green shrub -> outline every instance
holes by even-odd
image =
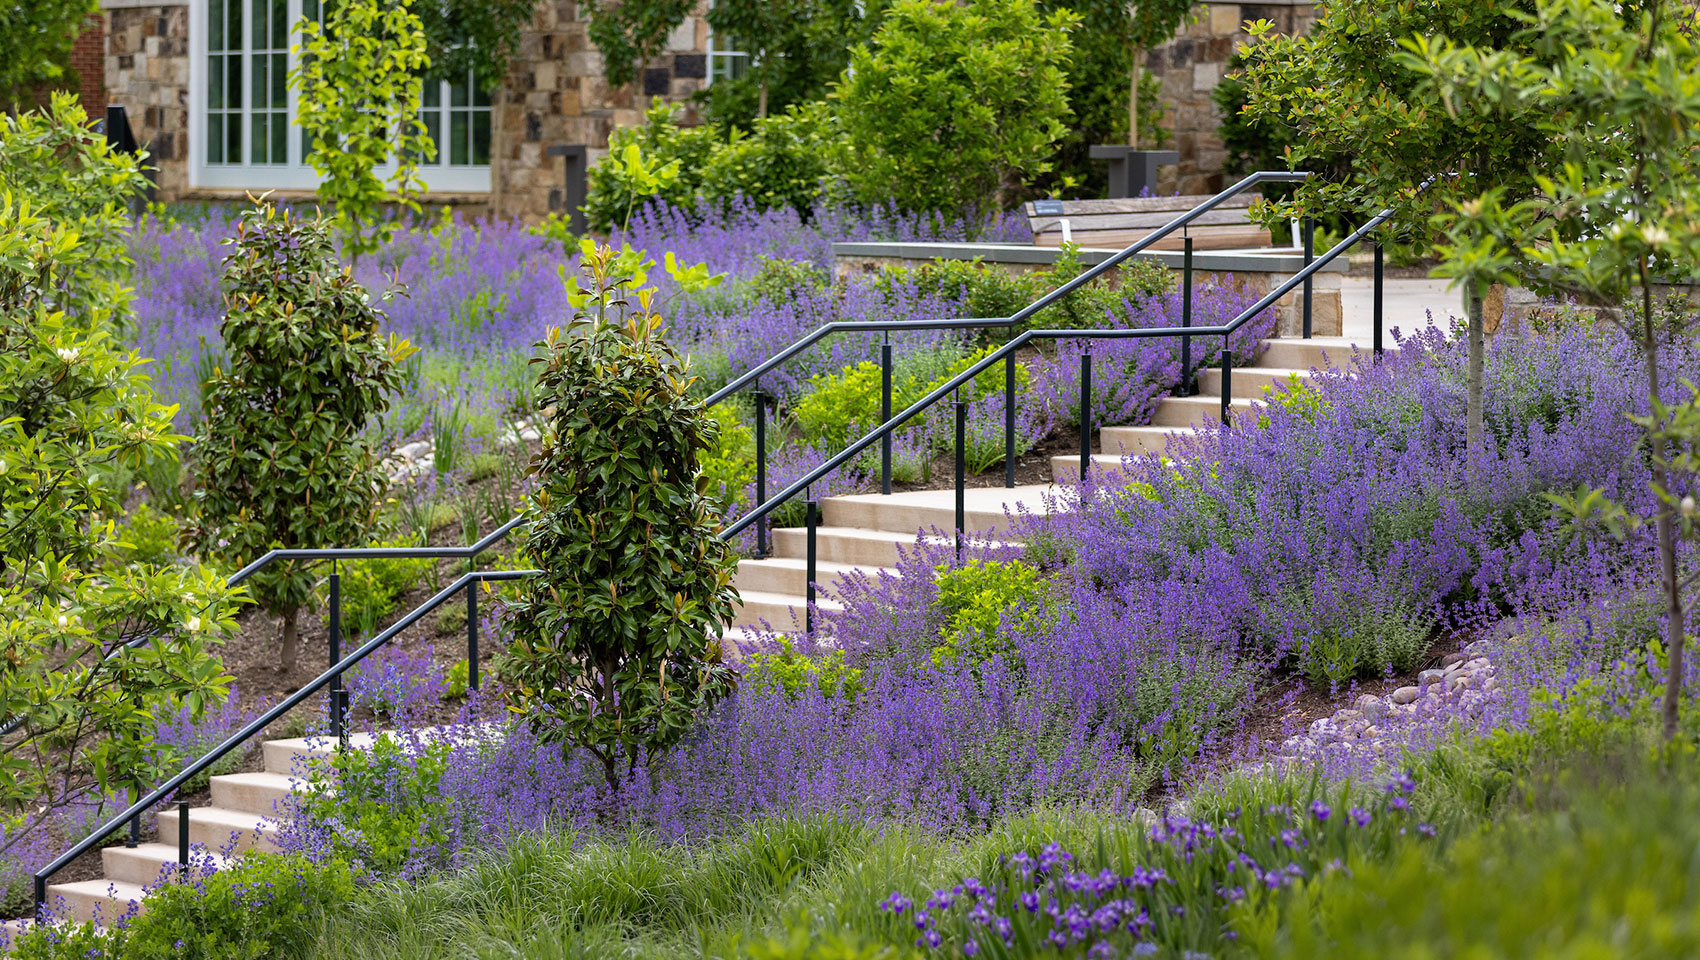
[[[147,503],[140,503],[128,516],[118,535],[116,562],[123,565],[165,565],[176,561],[180,554],[178,545],[183,524],[178,518]]]
[[[777,689],[794,700],[809,688],[818,688],[824,697],[832,698],[841,695],[853,701],[864,689],[861,670],[849,667],[841,649],[815,656],[798,653],[789,638],[783,638],[778,652],[753,654],[746,661],[743,676],[744,682],[754,689],[765,692]]]
[[[828,172],[827,161],[832,130],[831,118],[824,103],[814,102],[788,108],[784,113],[754,120],[747,135],[734,129],[728,141],[718,145],[708,156],[700,172],[699,194],[704,201],[725,209],[740,196],[759,210],[790,207],[806,218],[811,213],[822,190],[821,185]]]
[[[718,132],[712,127],[683,127],[678,124],[680,107],[657,100],[647,112],[642,126],[617,128],[610,134],[609,155],[588,170],[585,215],[587,228],[604,233],[627,222],[630,216],[651,199],[676,206],[694,206],[703,169],[719,142]],[[636,146],[643,169],[657,178],[649,184],[631,168],[628,150]]]
[[[87,960],[92,957],[131,960],[267,960],[305,956],[322,917],[353,899],[360,874],[340,857],[317,864],[300,855],[248,855],[230,866],[190,883],[167,883],[147,896],[147,909],[126,926],[96,931],[90,925],[34,929],[23,936],[11,955],[22,960]]]
[[[718,636],[733,621],[735,554],[717,535],[719,513],[700,485],[701,459],[719,444],[716,423],[689,393],[688,364],[661,335],[663,324],[650,291],[635,278],[649,266],[640,255],[594,246],[585,251],[581,265],[590,287],[569,278],[566,294],[576,313],[566,333],[554,328],[539,346],[536,405],[554,411],[532,468],[538,484],[526,510],[528,536],[524,547],[544,573],[523,582],[506,608],[512,643],[500,664],[512,705],[533,721],[540,736],[561,744],[564,753],[581,748],[601,761],[610,789],[618,787],[620,760],[659,755],[691,730],[700,715],[733,690],[737,676],[721,659]],[[683,289],[710,283],[704,266],[682,270],[669,257],[668,270]]]
[[[755,480],[754,433],[744,423],[736,404],[724,402],[708,409],[708,414],[716,423],[718,430],[716,445],[713,449],[704,452],[701,462],[701,489],[719,504],[723,512],[744,502],[746,488]]]
[[[838,166],[853,199],[864,204],[894,203],[905,210],[956,212],[1002,206],[1005,186],[1046,172],[1055,142],[1065,133],[1069,110],[1064,72],[1071,50],[1069,32],[1079,19],[1067,9],[1042,15],[1032,0],[898,0],[889,10],[871,45],[853,48],[849,68],[834,93],[842,135]]]
[[[836,374],[821,374],[810,381],[808,391],[791,407],[790,414],[795,426],[813,443],[838,450],[880,422],[883,376],[880,366],[872,361],[864,361]],[[989,346],[965,355],[954,349],[923,351],[893,361],[892,412],[902,411],[985,358],[995,347]],[[1001,364],[995,364],[978,375],[961,390],[962,400],[976,401],[1004,390],[1004,372]],[[1024,365],[1016,364],[1018,397],[1028,384],[1029,373]],[[919,417],[904,426],[904,430],[924,430],[923,418]],[[946,402],[935,415],[949,418],[951,409]]]
[[[336,823],[337,829],[326,832],[327,852],[340,859],[359,862],[380,875],[393,873],[404,865],[430,862],[452,850],[447,829],[450,819],[440,788],[452,746],[443,742],[389,735],[378,738],[369,749],[339,751],[311,768],[312,788],[295,792],[298,813],[309,823]]]
[[[752,299],[776,305],[783,305],[795,301],[804,293],[822,290],[832,282],[828,272],[808,261],[770,258],[761,255],[756,274],[746,281],[746,287]]]
[[[470,689],[470,673],[469,662],[463,658],[450,665],[444,672],[445,687],[443,697],[447,700],[459,700],[464,698]],[[464,607],[462,616],[464,620]]]
[[[976,663],[1013,651],[1013,647],[1003,633],[1006,613],[1018,631],[1039,630],[1054,619],[1054,587],[1038,570],[1018,559],[1003,561],[973,559],[953,570],[940,569],[937,577],[938,605],[945,622],[938,633],[943,642],[931,654],[935,666],[953,665],[963,658]]]
[[[243,212],[222,282],[229,310],[219,329],[231,362],[206,383],[195,498],[199,516],[190,536],[204,555],[237,569],[275,547],[320,548],[364,541],[374,534],[387,481],[370,424],[382,416],[403,381],[399,364],[414,351],[409,343],[381,332],[383,316],[367,293],[335,257],[327,223],[261,202]],[[295,666],[299,611],[309,597],[314,575],[304,566],[279,562],[246,581],[249,591],[271,614],[283,616],[281,662]]]

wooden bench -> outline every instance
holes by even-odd
[[[1024,204],[1036,246],[1057,247],[1064,241],[1066,221],[1068,239],[1084,248],[1119,249],[1135,243],[1178,216],[1210,198],[1204,195],[1181,195],[1175,196],[1065,201],[1041,200]],[[1182,250],[1185,234],[1194,237],[1194,250],[1215,250],[1269,248],[1272,241],[1268,230],[1250,220],[1247,211],[1258,195],[1249,192],[1229,198],[1193,221],[1184,232],[1177,230],[1147,249]]]

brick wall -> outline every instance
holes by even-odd
[[[1189,22],[1178,31],[1174,39],[1149,51],[1146,66],[1162,80],[1162,97],[1169,109],[1163,125],[1172,133],[1171,146],[1179,153],[1180,165],[1159,170],[1158,193],[1204,194],[1217,192],[1225,186],[1224,164],[1227,157],[1219,132],[1222,117],[1211,96],[1237,46],[1250,40],[1243,28],[1246,21],[1270,20],[1279,34],[1306,33],[1317,18],[1317,6],[1308,0],[1274,0],[1261,3],[1211,3],[1194,6]]]
[[[103,17],[96,15],[89,18],[74,42],[69,62],[80,78],[79,98],[91,119],[103,117],[106,104],[104,83],[105,79],[105,34]]]

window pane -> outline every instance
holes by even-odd
[[[443,153],[444,147],[441,136],[441,112],[437,110],[427,110],[421,112],[421,118],[425,124],[427,135],[435,147],[435,151],[432,162],[440,164],[443,160]]]
[[[451,105],[455,107],[464,107],[468,105],[468,84],[462,83],[450,83]]]
[[[223,159],[223,153],[224,135],[223,131],[224,115],[212,112],[208,117],[207,152],[207,163],[212,164],[222,163]]]
[[[267,0],[252,0],[252,14],[250,18],[251,36],[251,50],[263,50],[269,47],[267,32],[269,21],[267,14]]]
[[[287,0],[272,0],[271,9],[272,16],[271,39],[271,46],[275,49],[287,47],[289,33]]]
[[[257,55],[252,57],[251,71],[251,96],[250,105],[254,107],[262,107],[267,105],[268,89],[268,75],[269,58],[265,55]]]
[[[490,162],[491,130],[491,119],[489,111],[477,111],[472,114],[473,125],[472,136],[472,164],[486,167]]]
[[[452,165],[463,166],[468,164],[468,146],[469,134],[467,113],[463,111],[452,111],[451,115],[450,134],[450,155],[449,160]]]
[[[264,113],[255,113],[250,120],[250,155],[252,163],[266,163],[268,159],[269,135],[269,115]]]
[[[225,127],[226,137],[226,159],[228,163],[238,164],[242,162],[241,119],[239,115],[232,115],[227,118]]]
[[[487,107],[491,104],[489,94],[480,85],[472,84],[473,98],[473,105]]]
[[[227,49],[238,50],[242,49],[242,0],[230,0],[228,7],[227,20]]]
[[[224,49],[224,12],[222,0],[212,0],[209,6],[208,51],[216,51]]]
[[[319,4],[316,0],[303,0],[302,7],[302,17],[316,21],[320,20]]]
[[[227,97],[226,106],[231,109],[240,109],[243,102],[242,79],[242,60],[240,55],[228,55],[226,59],[227,81]]]
[[[426,108],[440,107],[442,100],[441,81],[427,81],[422,86],[422,102]]]
[[[287,103],[287,53],[274,53],[271,59],[271,96],[270,107],[285,107]]]
[[[208,57],[209,75],[207,87],[207,105],[209,109],[219,109],[223,107],[225,85],[224,74],[224,57],[216,55]]]
[[[287,135],[289,127],[287,113],[281,112],[276,112],[271,115],[270,129],[271,135],[270,162],[274,164],[283,164],[287,162]]]

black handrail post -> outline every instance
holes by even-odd
[[[887,332],[886,339],[881,345],[882,391],[881,419],[882,423],[890,420],[892,411],[892,375],[893,371],[892,348]],[[892,491],[892,437],[889,432],[882,438],[881,457],[881,493],[889,496]]]
[[[338,562],[333,559],[329,582],[328,667],[333,667],[341,660],[340,571]],[[342,675],[338,673],[332,677],[329,690],[329,704],[333,714],[330,718],[333,735],[337,733],[340,720],[335,714],[336,697],[342,688]]]
[[[1373,312],[1373,351],[1375,359],[1379,360],[1384,353],[1383,336],[1384,321],[1383,304],[1384,282],[1384,245],[1378,240],[1374,245]]]
[[[37,873],[33,878],[34,917],[35,921],[39,923],[46,921],[45,911],[46,901],[47,877]]]
[[[1005,488],[1013,488],[1016,484],[1015,396],[1016,386],[1016,368],[1015,355],[1012,351],[1005,359],[1005,438]]]
[[[474,579],[468,582],[466,589],[466,603],[468,655],[468,689],[473,692],[480,689],[478,609],[477,594],[478,580]]]
[[[968,403],[961,399],[960,388],[954,401],[955,425],[955,551],[957,562],[961,563],[963,536],[966,524],[965,507],[965,490],[966,468],[965,448]]]
[[[189,809],[189,802],[185,800],[179,800],[177,804],[178,824],[178,843],[179,877],[184,880],[188,878],[190,854]]]
[[[1230,424],[1230,413],[1232,398],[1232,374],[1234,358],[1232,350],[1228,346],[1225,339],[1224,348],[1222,352],[1221,405],[1220,420],[1225,425]]]
[[[1311,276],[1307,275],[1303,282],[1303,337],[1309,340],[1312,336],[1312,318],[1313,284]],[[1304,250],[1304,266],[1308,268],[1314,260],[1314,218],[1307,216],[1304,222],[1303,246]]]
[[[806,586],[805,633],[812,638],[814,631],[814,611],[816,599],[817,559],[817,533],[819,506],[811,491],[806,491],[805,496],[805,522],[807,534],[806,557]]]
[[[1184,238],[1183,261],[1182,308],[1181,327],[1185,330],[1191,328],[1192,312],[1192,289],[1194,238],[1189,235]],[[1183,397],[1191,396],[1193,392],[1193,381],[1191,357],[1191,335],[1184,332],[1181,336],[1181,377],[1179,395]]]
[[[1091,341],[1088,339],[1080,360],[1080,413],[1079,417],[1080,439],[1079,481],[1084,485],[1088,480],[1091,452],[1092,411],[1091,406]]]
[[[766,439],[766,398],[758,383],[752,393],[755,403],[755,454],[756,458],[755,505],[759,510],[766,502],[766,465],[765,461]],[[765,559],[768,553],[767,517],[763,515],[756,520],[756,559]]]

